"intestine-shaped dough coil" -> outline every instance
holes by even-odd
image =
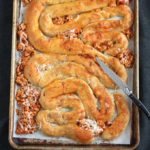
[[[116,87],[112,80],[101,70],[96,63],[95,58],[98,57],[117,73],[123,81],[127,81],[127,73],[123,65],[116,58],[112,57],[118,53],[112,49],[106,52],[112,56],[105,55],[93,48],[91,44],[87,45],[85,44],[89,39],[84,38],[84,33],[92,30],[102,34],[103,31],[108,31],[105,36],[111,39],[115,34],[125,40],[120,45],[116,45],[117,49],[121,45],[123,50],[129,45],[121,32],[129,28],[132,24],[132,12],[128,6],[124,5],[116,6],[116,0],[55,0],[33,0],[28,7],[26,12],[25,21],[27,26],[26,31],[30,42],[37,50],[48,54],[36,54],[29,60],[25,66],[24,73],[25,77],[33,84],[43,89],[39,100],[42,107],[37,116],[36,119],[42,132],[50,136],[63,136],[68,137],[83,143],[90,143],[94,140],[95,134],[91,127],[85,128],[84,127],[88,119],[95,121],[99,128],[103,128],[102,138],[109,140],[119,136],[128,124],[129,118],[128,108],[121,95],[118,101],[118,97],[112,95],[105,87],[114,88]],[[66,31],[78,28],[83,30],[80,37],[70,39],[59,35]],[[58,17],[63,17],[68,15],[72,15],[73,19],[61,25],[56,24],[53,22],[53,18]],[[112,121],[115,110],[114,101],[114,97],[119,113],[119,114],[114,121],[111,126],[107,126],[108,121]],[[109,20],[113,17],[120,15],[123,17],[119,20]],[[116,133],[112,130],[119,125],[119,128]],[[125,111],[128,116],[124,119]]]
[[[60,59],[56,60],[57,57],[44,54],[39,54],[32,57],[27,64],[25,68],[25,75],[30,82],[35,85],[42,87],[44,87],[41,94],[40,101],[41,106],[44,110],[40,111],[37,118],[37,122],[41,124],[41,130],[45,133],[52,136],[66,136],[71,138],[76,139],[76,129],[80,130],[85,130],[77,126],[77,120],[81,120],[87,117],[95,120],[99,125],[103,127],[105,123],[111,121],[114,115],[115,110],[113,97],[112,96],[99,80],[97,77],[88,72],[86,68],[82,65],[74,62],[60,62]],[[126,128],[127,124],[127,120],[123,122],[123,121],[119,119],[123,123],[117,133],[111,136],[111,138],[115,138],[115,137],[120,135],[122,131]],[[92,138],[90,135],[89,138],[90,138],[88,142],[92,140],[95,137],[90,129],[86,134],[92,134]],[[66,128],[69,128],[72,127],[72,133],[65,132]],[[104,131],[103,138],[107,140],[108,138]],[[78,136],[78,141],[82,142],[83,135],[82,137]],[[69,112],[63,112],[64,108],[69,108]],[[49,120],[47,123],[44,116],[48,116]],[[117,105],[118,109],[123,109],[118,105]],[[129,108],[124,108],[126,112]],[[118,116],[122,116],[121,112]],[[57,125],[54,129],[53,125]],[[49,125],[51,121],[52,125]],[[69,120],[68,122],[65,120]],[[63,55],[59,56],[62,57]],[[77,96],[73,95],[76,94]],[[57,109],[55,108],[60,107]],[[83,131],[82,131],[86,135]]]
[[[100,7],[104,7],[106,5],[102,5],[103,3],[99,1],[99,3],[89,2],[82,0],[83,1],[78,1],[69,3],[51,6],[46,8],[42,13],[39,20],[39,24],[42,31],[45,35],[49,36],[53,36],[66,31],[69,30],[77,28],[83,28],[87,26],[93,27],[95,28],[99,27],[101,31],[109,31],[113,30],[124,31],[124,30],[129,28],[132,24],[132,13],[129,7],[124,5],[122,5],[115,7],[108,7],[94,11],[88,12],[87,11],[95,9]],[[69,14],[70,15],[77,15],[74,19],[66,23],[61,25],[57,25],[53,24],[52,19],[54,17],[59,17],[64,16]],[[110,18],[115,17],[118,16],[122,17],[122,19],[116,20],[109,20],[109,21],[106,19],[112,19]],[[95,24],[93,26],[92,22],[93,23]],[[73,8],[75,9],[70,9]]]
[[[43,89],[41,94],[40,101],[41,104],[44,110],[42,110],[38,113],[37,117],[37,121],[40,126],[40,129],[46,134],[52,136],[64,136],[69,137],[78,141],[82,143],[91,143],[94,138],[94,133],[95,132],[90,129],[78,126],[78,121],[83,120],[87,118],[89,118],[96,121],[100,126],[101,120],[100,113],[99,113],[96,102],[96,99],[89,85],[84,81],[80,79],[72,78],[67,78],[69,79],[61,80],[57,80],[48,85],[47,87]],[[128,123],[129,119],[129,111],[126,103],[123,96],[115,94],[115,98],[116,102],[119,113],[118,115],[110,127],[106,127],[103,132],[102,134],[102,138],[109,140],[119,136],[126,127]],[[79,99],[74,95],[71,96],[67,94],[72,94],[72,93],[76,94]],[[80,134],[77,134],[79,130]]]
[[[107,7],[105,6],[109,6],[110,1],[106,0],[100,0],[102,1],[94,0],[80,0],[67,3],[59,4],[53,6],[49,6],[46,10],[45,9],[46,6],[51,4],[51,1],[47,0],[33,0],[26,11],[25,22],[27,26],[27,32],[29,40],[34,47],[39,50],[43,52],[50,52],[57,53],[57,46],[56,49],[51,45],[54,43],[58,43],[58,40],[61,45],[63,45],[63,40],[56,38],[51,38],[48,36],[52,35],[56,35],[67,30],[73,29],[76,27],[81,26],[78,28],[83,28],[87,26],[89,28],[95,28],[102,31],[106,29],[108,30],[108,26],[112,26],[109,29],[113,29],[121,31],[130,27],[132,23],[132,12],[129,7],[125,5],[121,5],[116,7]],[[80,11],[83,12],[81,15],[82,20],[76,23],[75,24],[75,20],[69,22],[62,25],[55,25],[52,23],[52,19],[53,15],[56,16],[55,14],[60,13],[65,13],[65,15],[71,11],[76,11],[71,13],[77,13],[77,15]],[[104,20],[102,19],[107,19],[119,14],[120,14],[120,12],[124,19],[120,20]],[[89,12],[90,16],[88,18],[88,13],[85,11],[89,10],[88,11],[98,8],[102,8],[105,7],[107,8],[105,8],[101,10]],[[48,10],[47,9],[51,11],[54,11],[50,16],[49,17],[49,13],[45,12],[46,13],[42,12]],[[80,6],[78,7],[73,7],[74,3],[78,5]],[[78,16],[76,20],[80,20]],[[55,11],[55,6],[57,9],[57,11]],[[66,9],[64,11],[60,10],[62,9]],[[57,8],[59,6],[60,4],[60,9]],[[85,17],[86,18],[82,18],[82,15]],[[96,19],[98,21],[95,23]],[[99,29],[99,26],[103,26],[101,27]],[[80,22],[81,22],[82,25],[80,25]],[[86,12],[84,15],[84,11]],[[63,53],[67,53],[66,51]],[[84,9],[86,10],[81,10]],[[41,14],[44,13],[43,15]],[[91,16],[92,13],[92,18]]]
[[[48,33],[53,35],[60,32],[64,32],[64,31],[72,28],[73,27],[77,27],[74,25],[80,24],[81,26],[89,24],[92,20],[92,22],[95,21],[95,18],[92,19],[87,17],[88,15],[89,14],[84,15],[84,13],[82,19],[86,19],[85,21],[81,20],[79,16],[79,20],[76,24],[76,21],[62,25],[62,27],[55,25],[52,22],[52,18],[57,17],[59,17],[67,15],[75,15],[80,13],[89,11],[95,9],[106,7],[112,4],[113,3],[115,3],[115,0],[78,0],[74,1],[70,0],[67,1],[67,0],[56,2],[48,0],[33,0],[29,6],[29,7],[26,13],[26,22],[29,28],[28,28],[32,33],[31,33],[33,37],[33,33],[35,34],[35,30],[37,31],[37,35],[38,35],[42,38],[43,38],[42,34],[41,37],[39,34],[43,33],[40,31],[39,24],[40,22],[40,27],[44,30],[49,30],[50,28],[50,33]],[[56,3],[59,3],[56,5],[52,5]],[[100,18],[96,18],[97,20]],[[91,15],[89,16],[89,17],[91,17]]]
[[[35,85],[37,85],[41,87],[45,87],[47,85],[51,85],[52,82],[56,80],[65,79],[72,77],[76,78],[81,79],[87,83],[91,88],[95,95],[98,99],[98,103],[100,103],[101,107],[99,114],[99,119],[103,122],[107,121],[112,119],[114,112],[114,104],[113,99],[111,95],[108,91],[100,81],[97,77],[89,73],[85,67],[80,64],[73,62],[62,62],[54,60],[55,59],[51,57],[53,59],[48,59],[49,57],[46,57],[48,58],[38,55],[37,56],[30,60],[25,68],[25,75],[30,82]],[[43,104],[42,102],[42,106],[45,108],[50,107],[49,101],[48,101]],[[68,87],[70,87],[71,88],[72,87],[68,85]],[[104,107],[107,105],[109,107]],[[38,63],[37,65],[37,61],[38,59]],[[48,98],[46,99],[50,99],[52,98]],[[40,64],[43,63],[45,64]]]
[[[45,54],[36,54],[29,60],[25,67],[25,75],[30,82],[36,85],[45,86],[51,81],[52,75],[51,76],[49,75],[50,71],[54,69],[58,64],[61,65],[61,63],[65,62],[74,62],[81,65],[85,67],[87,71],[97,77],[104,85],[105,86],[111,88],[115,88],[115,84],[112,81],[99,67],[96,63],[95,60],[87,56],[86,57],[78,55],[63,55],[53,54],[49,55]],[[113,66],[114,64],[114,68],[110,65],[115,71],[115,72],[121,76],[124,81],[126,81],[127,77],[127,75],[125,69],[119,64],[118,66],[118,61],[113,57],[109,57],[109,62],[107,63],[112,63]],[[47,70],[44,74],[43,76],[43,73],[41,77],[41,75],[39,69],[45,66],[45,70]],[[55,73],[59,72],[55,70],[56,71]],[[56,76],[55,74],[54,76]],[[53,72],[54,74],[54,71]]]
[[[84,44],[81,40],[77,39],[70,39],[54,37],[52,38],[48,37],[41,31],[41,27],[39,27],[39,20],[42,12],[45,8],[45,4],[50,4],[49,1],[44,0],[44,1],[32,1],[27,10],[25,19],[27,26],[27,32],[29,40],[34,47],[43,52],[52,53],[62,54],[71,55],[89,55],[89,57],[93,57],[95,59],[96,55],[97,56],[106,63],[113,69],[115,69],[115,72],[121,77],[123,81],[127,81],[127,74],[125,69],[123,65],[121,65],[119,61],[117,59],[107,56],[104,55],[91,47],[84,45]],[[101,7],[105,7],[105,5],[109,5],[110,1],[98,1],[94,0],[94,1],[85,0],[83,1],[78,1],[79,4],[84,4],[80,6],[88,7],[87,8],[88,10],[92,9],[96,7],[101,8]],[[120,5],[122,6],[117,6],[117,10],[114,8],[111,9],[115,9],[114,12],[117,13],[121,11],[121,9],[124,10],[128,10],[123,13],[125,16],[125,12],[126,12],[128,17],[125,17],[127,21],[124,21],[128,23],[125,23],[130,25],[132,21],[132,14],[128,6],[124,6]],[[77,3],[75,2],[70,2],[69,4],[67,3],[62,3],[65,8],[65,4],[71,9],[73,8],[69,7],[73,3]],[[103,10],[100,11],[102,11],[101,15],[106,17],[107,19],[107,12],[106,14],[104,13],[103,15]],[[114,87],[114,85],[111,80],[111,85],[106,85],[109,87]],[[60,30],[62,26],[56,25],[60,27],[59,28]],[[97,13],[95,10],[93,13]],[[110,13],[108,16],[111,17]],[[92,3],[92,5],[88,4]],[[58,4],[58,6],[60,5],[62,4]],[[51,7],[53,6],[48,6]],[[123,21],[118,21],[121,22]]]

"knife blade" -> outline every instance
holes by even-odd
[[[112,70],[102,61],[97,57],[96,56],[96,60],[99,65],[103,70],[116,84],[119,88],[123,90],[123,91],[134,103],[135,104],[145,113],[148,118],[149,120],[150,118],[150,113],[149,111],[143,103],[133,94],[132,90],[130,90],[130,89],[126,83],[122,81],[118,75]]]

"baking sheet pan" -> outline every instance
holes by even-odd
[[[19,13],[20,11],[20,4],[18,0],[14,0],[14,4],[13,9],[14,7],[13,14],[13,25],[12,44],[12,55],[11,74],[11,80],[10,99],[10,113],[9,132],[9,140],[11,145],[16,148],[27,149],[48,149],[53,149],[54,147],[53,148],[54,145],[50,142],[43,139],[33,139],[32,135],[30,139],[22,138],[18,138],[14,137],[14,128],[15,102],[15,78],[16,58],[16,40],[17,42],[16,35],[16,31],[18,19],[20,15]],[[126,145],[127,144],[109,144],[105,143],[96,145],[96,144],[86,146],[84,145],[77,145],[73,144],[69,145],[65,144],[62,148],[62,144],[59,144],[55,145],[55,149],[58,148],[58,149],[65,148],[65,149],[76,148],[81,149],[79,148],[96,149],[110,149],[108,148],[114,149],[118,148],[119,149],[130,149],[137,146],[139,141],[139,116],[137,108],[133,105],[132,108],[132,123],[131,125],[133,129],[131,135],[131,139],[130,144]],[[136,56],[136,60],[135,65],[133,69],[133,75],[134,79],[133,84],[134,92],[138,97],[139,95],[139,58],[138,35],[139,31],[138,26],[138,0],[134,0],[134,15],[135,13],[134,26],[135,31],[134,38],[134,49]],[[54,140],[53,143],[55,143]]]

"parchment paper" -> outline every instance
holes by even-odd
[[[16,110],[14,113],[14,124],[13,137],[16,138],[36,139],[40,139],[50,141],[52,143],[61,143],[65,144],[78,143],[73,140],[63,137],[55,138],[57,137],[50,137],[45,135],[39,131],[36,132],[32,134],[23,135],[19,135],[15,133],[17,121],[18,116],[17,118]],[[131,132],[131,125],[132,115],[130,118],[130,121],[125,131],[117,138],[113,140],[109,141],[105,141],[100,138],[100,137],[95,139],[93,142],[93,144],[107,143],[116,144],[130,144]],[[128,69],[128,83],[127,83],[130,88],[133,89],[133,69]],[[20,10],[20,14],[18,19],[18,23],[22,22],[24,17],[25,7],[24,8],[22,3],[21,2]],[[129,48],[132,50],[134,50],[134,40],[130,40],[129,44]],[[130,109],[131,115],[132,113],[132,105],[131,101],[127,96],[126,99],[128,102]],[[19,54],[16,49],[16,62],[17,64],[20,60],[20,54]],[[123,94],[124,93],[120,90],[110,90],[111,93],[118,91]],[[14,98],[15,102],[15,110],[17,109],[17,103],[15,99]],[[132,2],[131,6],[132,10],[134,8],[133,1]],[[16,84],[15,90],[17,91],[17,86]]]

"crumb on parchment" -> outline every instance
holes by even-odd
[[[23,23],[22,23],[18,25],[17,32],[18,41],[17,46],[17,50],[20,54],[21,52],[21,60],[17,66],[16,69],[16,84],[17,84],[19,88],[17,90],[16,95],[16,99],[18,107],[16,110],[16,113],[18,117],[16,131],[17,134],[30,134],[36,132],[38,128],[37,125],[36,120],[35,118],[37,114],[41,107],[38,100],[40,95],[40,91],[31,85],[25,77],[24,74],[24,68],[27,62],[32,55],[34,55],[34,48],[29,44],[26,32],[26,25]]]

